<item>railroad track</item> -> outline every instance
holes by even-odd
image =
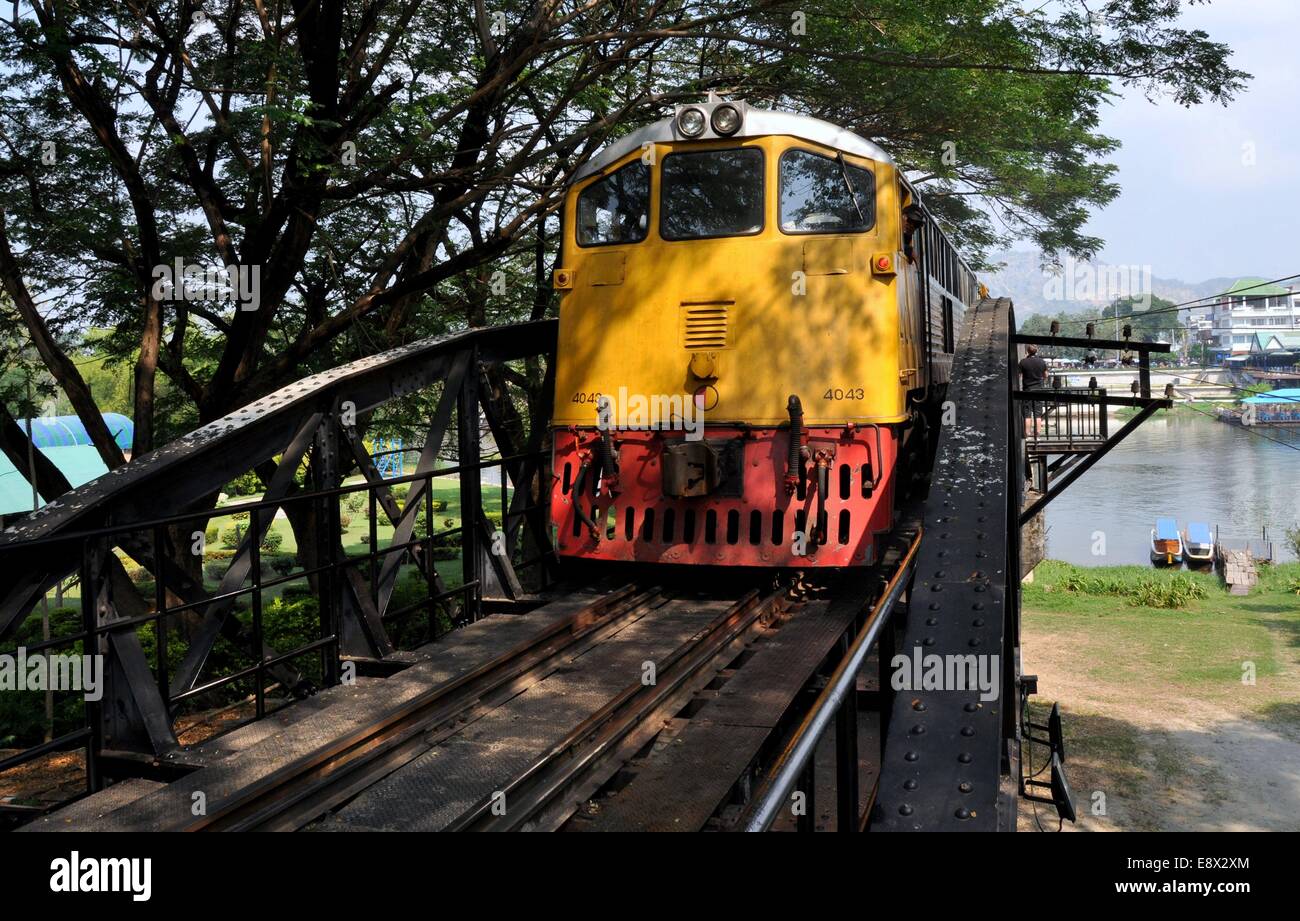
[[[448,684],[434,688],[372,724],[351,733],[306,759],[290,763],[184,825],[186,830],[297,830],[405,767],[487,713],[575,661],[644,617],[686,611],[695,603],[657,587],[626,585],[586,606],[545,633],[503,653]],[[451,824],[455,828],[518,828],[555,804],[564,792],[603,776],[601,766],[630,742],[642,738],[647,721],[682,703],[720,668],[719,657],[736,654],[752,631],[784,610],[781,596],[750,591],[730,604],[710,622],[702,637],[693,637],[656,662],[656,683],[631,682],[601,709],[582,722],[513,781]],[[507,804],[504,816],[492,811],[503,795]]]
[[[255,723],[186,750],[175,768],[190,771],[169,783],[140,782],[96,796],[29,826],[110,830],[267,831],[379,829],[430,830],[721,830],[742,827],[756,790],[765,790],[824,693],[827,680],[866,632],[888,621],[920,539],[919,525],[905,521],[876,571],[850,573],[812,593],[739,584],[702,591],[697,585],[617,584],[579,588],[522,615],[494,615],[427,647],[421,660],[390,677],[328,692],[317,705],[287,708],[279,724]],[[870,784],[875,754],[863,754],[864,783]],[[192,815],[191,804],[201,792],[207,814]]]

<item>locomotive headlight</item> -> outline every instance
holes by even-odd
[[[706,125],[706,119],[703,111],[697,108],[691,107],[682,110],[677,117],[677,128],[683,136],[690,138],[698,137],[704,132]]]
[[[742,120],[741,114],[735,106],[728,104],[723,104],[716,107],[712,113],[711,122],[713,130],[719,135],[727,136],[736,132],[740,127]]]

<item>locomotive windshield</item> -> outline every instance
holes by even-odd
[[[764,185],[762,152],[754,148],[731,148],[727,149],[674,153],[663,158],[661,176],[660,234],[666,241],[755,234],[762,230]]]
[[[780,162],[780,228],[786,233],[831,233],[860,232],[871,228],[875,221],[875,186],[873,172],[847,163],[841,158],[833,158],[798,149],[785,151]]]
[[[644,239],[647,233],[649,206],[650,170],[644,163],[638,161],[627,165],[601,180],[588,186],[579,194],[577,204],[577,243],[584,246],[620,243],[633,243]]]

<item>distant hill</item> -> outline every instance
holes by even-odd
[[[1061,276],[1053,277],[1042,272],[1037,252],[1010,251],[992,256],[991,262],[1005,264],[999,272],[981,273],[980,277],[993,295],[1011,297],[1018,315],[1040,312],[1056,313],[1061,311],[1094,313],[1117,297],[1150,292],[1156,296],[1178,303],[1219,293],[1229,287],[1236,278],[1213,278],[1198,282],[1189,282],[1150,275],[1140,267],[1115,266],[1104,263],[1067,263]]]

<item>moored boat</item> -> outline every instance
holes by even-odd
[[[1182,534],[1183,552],[1186,561],[1189,566],[1212,566],[1215,558],[1215,543],[1209,525],[1201,522],[1189,522]]]
[[[1153,563],[1160,565],[1172,565],[1181,562],[1183,555],[1183,543],[1177,528],[1177,524],[1174,518],[1157,518],[1156,526],[1151,532],[1151,559]]]

